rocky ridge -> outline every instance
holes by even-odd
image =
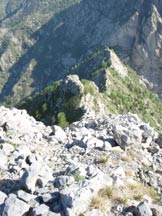
[[[102,216],[106,215],[135,216],[159,216],[162,214],[161,199],[162,177],[161,172],[162,154],[161,143],[162,137],[161,133],[157,132],[147,124],[142,122],[137,116],[130,113],[123,115],[110,115],[106,117],[85,117],[79,121],[70,125],[63,130],[58,125],[46,126],[28,115],[25,110],[9,109],[4,107],[0,107],[0,156],[1,160],[0,167],[0,215],[5,216],[36,216],[40,215],[45,216],[52,216],[56,215],[69,216]]]
[[[75,67],[71,68],[70,75],[67,75],[62,79],[50,85],[38,93],[32,96],[26,98],[16,105],[18,108],[27,110],[27,112],[39,121],[43,121],[46,125],[57,124],[64,127],[73,122],[79,120],[83,116],[94,115],[103,116],[111,113],[115,114],[120,113],[126,113],[128,112],[137,113],[142,120],[146,122],[150,122],[151,126],[161,129],[162,127],[162,119],[161,121],[162,109],[161,102],[156,95],[150,92],[147,88],[150,83],[145,79],[139,76],[129,67],[124,64],[119,58],[114,51],[104,46],[101,51],[101,49],[91,53],[82,59]]]

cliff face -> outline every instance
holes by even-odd
[[[138,33],[137,34],[135,42],[132,51],[131,62],[132,66],[151,82],[154,84],[153,90],[154,89],[161,96],[161,81],[162,59],[162,16],[161,18],[162,10],[162,1],[155,1],[154,4],[150,4],[149,11],[149,13],[144,14],[142,18],[141,17],[140,29]]]
[[[130,0],[116,0],[112,1],[108,0],[93,1],[89,0],[58,0],[56,1],[46,0],[40,1],[22,1],[17,3],[4,4],[4,16],[1,20],[1,54],[0,67],[1,71],[0,75],[2,80],[0,84],[1,94],[1,98],[5,96],[14,94],[19,99],[29,94],[35,90],[39,90],[46,86],[52,82],[61,78],[70,71],[77,63],[82,61],[83,56],[92,51],[105,45],[115,50],[124,62],[129,64],[148,80],[153,83],[153,90],[160,95],[162,90],[161,85],[162,50],[161,46],[162,34],[162,1],[154,0]]]

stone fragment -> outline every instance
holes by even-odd
[[[113,184],[119,186],[120,186],[124,185],[126,178],[125,171],[123,167],[118,167],[113,170],[112,171],[111,175],[113,179]]]
[[[133,145],[139,145],[142,141],[142,132],[139,128],[139,127],[132,124],[133,125],[129,125],[129,127],[127,127],[120,125],[115,125],[113,129],[114,134],[114,138],[117,143],[121,148],[125,150],[128,146]]]
[[[97,171],[95,167],[92,165],[91,165],[86,168],[87,174],[87,176],[92,177],[96,176],[97,175]]]
[[[154,216],[162,216],[162,206],[158,205],[152,205],[151,208],[153,215]]]
[[[5,155],[9,156],[10,155],[13,150],[14,152],[14,146],[10,144],[6,143],[4,143],[3,145],[2,143],[2,148]]]
[[[157,145],[158,144],[161,149],[162,147],[162,133],[159,133],[158,138],[156,140]]]
[[[91,138],[91,139],[87,141],[87,147],[93,147],[101,149],[104,147],[104,142],[101,140],[94,137],[95,138]]]
[[[22,190],[19,190],[17,193],[17,197],[27,203],[28,203],[33,199],[37,197],[34,195],[32,195]]]
[[[4,154],[2,150],[0,150],[0,169],[3,170],[7,170],[8,168],[8,159],[6,155]]]
[[[25,186],[29,191],[34,192],[35,190],[36,185],[38,178],[39,180],[39,175],[41,168],[41,164],[38,162],[37,162],[33,164],[29,167],[29,170],[26,170],[21,179],[22,185],[23,186]]]
[[[7,197],[7,195],[1,191],[0,192],[0,205],[2,205]]]
[[[44,193],[41,197],[44,203],[52,203],[60,199],[60,193],[57,191],[53,191],[55,192],[50,192],[49,194],[49,192],[45,194]]]
[[[72,185],[70,184],[74,183],[74,177],[72,176],[60,176],[56,178],[54,183],[55,187],[60,188],[65,188],[67,186]]]
[[[147,202],[143,201],[145,202],[141,202],[137,207],[138,211],[139,211],[139,215],[142,216],[152,216],[152,212]]]
[[[53,133],[55,136],[57,140],[61,141],[65,141],[67,138],[66,134],[62,128],[56,125],[54,125],[53,127],[52,125]]]
[[[41,205],[33,209],[33,214],[31,215],[35,216],[39,216],[37,215],[43,216],[47,216],[49,212],[49,207],[47,205],[43,204],[41,204]]]
[[[14,194],[10,194],[8,198],[6,199],[4,209],[2,216],[21,216],[28,212],[30,207],[30,206],[21,200],[18,199]]]
[[[67,213],[67,215],[74,216],[78,215],[86,211],[89,206],[89,202],[92,198],[93,196],[97,195],[97,192],[101,189],[107,186],[112,186],[112,180],[109,176],[105,175],[100,171],[98,169],[98,175],[97,175],[93,178],[92,178],[88,181],[86,180],[79,183],[81,184],[74,184],[69,187],[66,187],[61,193],[61,202],[63,209],[66,209]]]
[[[93,209],[91,210],[87,211],[89,212],[84,213],[84,216],[105,216],[105,214],[99,210],[97,209]]]
[[[57,213],[49,211],[47,215],[48,216],[61,216],[61,214],[59,213]]]

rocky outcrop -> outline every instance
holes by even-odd
[[[94,116],[97,114],[101,116],[105,115],[108,112],[105,105],[103,100],[102,95],[100,95],[99,89],[96,84],[92,81],[79,79],[78,75],[68,75],[62,80],[46,88],[39,94],[32,98],[30,97],[23,101],[17,106],[20,108],[27,109],[28,113],[32,115],[45,123],[49,125],[55,123],[59,124],[60,119],[62,121],[67,121],[67,124],[71,123],[78,120],[82,117],[86,115]],[[60,113],[64,118],[60,117]]]
[[[124,66],[124,65],[116,54],[113,50],[109,50],[110,54],[110,68],[111,68],[118,72],[120,76],[124,77],[127,76],[128,71],[127,70],[126,66]]]
[[[83,85],[79,79],[80,78],[76,75],[70,75],[66,77],[62,82],[60,86],[60,92],[64,95],[69,95],[67,94],[71,95],[76,96],[80,94],[83,94],[84,90],[84,86]]]
[[[68,216],[91,215],[109,215],[113,216],[118,215],[124,216],[132,215],[141,216],[146,214],[151,216],[155,214],[159,216],[162,214],[162,210],[159,204],[161,201],[161,190],[162,182],[161,171],[162,151],[159,138],[161,135],[148,125],[142,122],[137,116],[132,114],[118,115],[113,115],[105,117],[85,117],[81,121],[75,122],[64,129],[64,130],[57,126],[46,126],[28,115],[25,111],[0,107],[0,139],[0,154],[4,155],[5,159],[1,158],[2,166],[0,172],[0,215],[5,216],[13,216],[33,215],[31,216],[46,215],[50,216],[59,215]]]

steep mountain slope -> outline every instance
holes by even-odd
[[[134,71],[124,65],[112,50],[103,48],[105,49],[90,54],[83,59],[82,62],[74,67],[71,72],[79,74],[81,78],[74,74],[75,75],[70,75],[59,81],[49,86],[33,97],[26,98],[26,100],[21,101],[18,105],[19,108],[27,110],[29,114],[34,116],[38,120],[40,120],[47,124],[58,124],[63,127],[67,126],[68,124],[78,120],[84,116],[97,116],[95,115],[103,116],[112,113],[125,113],[130,112],[137,113],[145,122],[149,122],[153,126],[159,129],[162,129],[162,120],[161,122],[162,108],[161,103],[157,96],[152,93],[146,88],[146,84],[141,79]],[[83,75],[87,79],[81,79]]]
[[[162,213],[161,198],[162,172],[162,134],[157,132],[147,124],[143,123],[136,115],[131,114],[106,116],[101,118],[97,117],[85,118],[78,122],[75,122],[64,130],[55,125],[51,126],[45,126],[42,122],[38,122],[33,118],[27,114],[25,110],[9,109],[4,107],[0,107],[0,156],[1,160],[0,167],[0,215],[5,216],[38,216],[42,215],[55,216],[92,216],[96,215],[101,216],[124,216],[128,215],[139,216],[160,216]]]
[[[113,0],[115,1],[105,0],[95,1],[89,0],[55,0],[27,1],[11,1],[7,4],[8,1],[3,1],[1,25],[0,31],[1,37],[0,84],[1,93],[0,97],[3,102],[4,96],[15,95],[14,99],[18,100],[32,92],[37,91],[68,74],[71,67],[77,64],[81,61],[83,55],[92,51],[105,45],[113,48],[123,61],[130,65],[151,82],[153,83],[152,89],[160,95],[161,93],[161,78],[162,58],[161,54],[162,34],[162,0]]]

